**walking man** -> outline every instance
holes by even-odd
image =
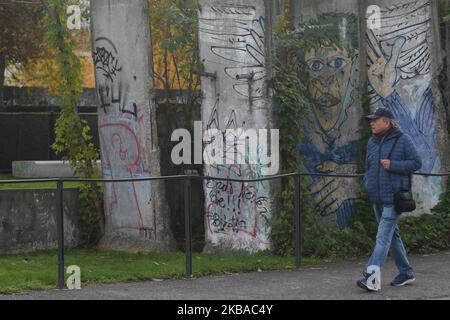
[[[373,135],[367,144],[366,171],[364,178],[364,188],[369,194],[378,223],[378,228],[375,247],[367,265],[367,269],[363,274],[363,278],[357,281],[358,286],[369,291],[380,291],[381,276],[380,271],[386,261],[389,250],[396,263],[399,273],[390,284],[394,286],[402,286],[410,283],[415,280],[413,269],[408,261],[407,254],[399,233],[398,223],[401,212],[396,212],[394,208],[394,193],[402,189],[411,188],[411,174],[421,168],[422,164],[421,160],[411,138],[402,132],[394,118],[393,114],[388,108],[379,108],[368,117]]]

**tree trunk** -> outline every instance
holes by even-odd
[[[5,78],[4,75],[6,67],[6,57],[4,54],[0,54],[0,106],[1,108],[4,104],[4,82]]]

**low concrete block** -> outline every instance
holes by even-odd
[[[74,172],[69,163],[64,161],[14,161],[12,164],[13,176],[16,178],[68,178],[77,177]],[[97,163],[99,170],[101,170],[101,163],[99,160]]]
[[[56,206],[56,194],[55,190],[46,189],[30,190],[7,190],[0,190],[0,254],[8,254],[41,250],[57,249]],[[65,243],[65,247],[78,247],[81,243],[81,222],[79,210],[78,189],[64,189],[64,221]]]

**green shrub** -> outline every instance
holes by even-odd
[[[351,227],[340,229],[325,225],[321,217],[313,211],[307,201],[303,201],[302,232],[302,253],[303,257],[326,259],[340,259],[365,256],[369,255],[374,247],[378,225],[370,202],[366,193],[362,193],[356,201],[356,213],[353,218]],[[446,190],[441,196],[439,204],[432,210],[432,214],[425,214],[418,217],[405,217],[400,220],[399,227],[404,244],[410,254],[418,254],[450,249],[450,190]],[[272,237],[273,253],[282,256],[294,254],[295,246],[294,195],[293,186],[289,185],[287,189],[283,192],[282,199],[283,206],[273,226]]]
[[[359,256],[368,254],[374,245],[373,234],[376,233],[376,223],[372,213],[371,219],[364,219],[369,213],[360,216],[356,214],[351,228],[347,228],[340,230],[324,224],[322,218],[312,210],[312,206],[308,198],[307,190],[302,190],[304,195],[302,205],[302,219],[301,223],[302,233],[302,256],[313,258],[332,259],[343,258]],[[295,251],[295,242],[294,195],[293,186],[291,183],[285,190],[282,195],[282,208],[274,222],[271,235],[273,247],[273,253],[277,255],[293,255]],[[366,204],[362,199],[361,203]]]
[[[400,221],[400,228],[403,240],[407,249],[411,252],[416,253],[426,253],[441,250],[446,250],[450,248],[450,188],[447,188],[447,191],[441,195],[439,204],[431,210],[432,214],[427,214],[417,217],[406,217]]]

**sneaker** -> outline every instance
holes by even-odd
[[[361,288],[371,292],[375,292],[379,290],[379,289],[374,288],[374,286],[372,285],[368,285],[367,280],[368,282],[368,278],[372,275],[365,272],[363,272],[363,278],[359,280],[356,282],[357,286]]]
[[[390,284],[392,285],[390,286],[395,286],[397,287],[406,285],[411,283],[415,281],[415,278],[413,274],[412,275],[398,274]]]

